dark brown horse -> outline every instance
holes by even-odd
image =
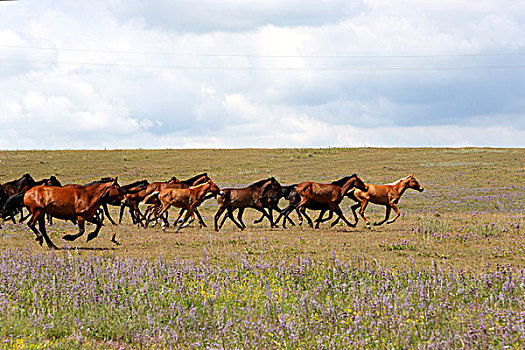
[[[310,226],[313,227],[313,222],[306,213],[306,209],[313,203],[318,203],[325,206],[329,210],[334,213],[346,223],[349,227],[355,227],[355,224],[350,223],[344,216],[339,206],[340,203],[347,192],[354,187],[366,191],[365,183],[355,174],[343,179],[345,180],[341,185],[330,183],[332,184],[325,184],[306,181],[297,185],[297,192],[301,198],[300,202],[295,206],[307,219]]]
[[[217,197],[218,206],[219,206],[218,210],[214,217],[215,229],[218,232],[225,222],[226,218],[230,218],[234,224],[242,230],[246,227],[246,226],[242,220],[242,215],[245,208],[252,208],[262,213],[271,222],[271,227],[276,227],[271,216],[266,212],[264,204],[261,200],[263,192],[268,191],[267,187],[270,187],[274,191],[281,191],[281,187],[279,183],[274,177],[270,177],[270,178],[258,181],[245,188],[229,188],[223,189],[223,194]],[[238,218],[240,223],[235,220],[233,213],[235,209],[239,209]],[[226,210],[226,213],[219,226],[218,223],[221,216]]]
[[[373,224],[377,226],[386,222],[389,224],[395,222],[400,215],[397,205],[404,192],[409,188],[421,192],[424,190],[415,177],[411,174],[390,184],[380,185],[370,184],[366,184],[366,191],[362,191],[357,189],[350,193],[350,197],[359,203],[352,206],[352,210],[357,224],[358,218],[356,214],[356,209],[360,208],[359,212],[366,224],[368,228],[370,228],[370,224],[364,214],[364,212],[369,202],[375,204],[384,205],[386,208],[386,214],[384,220]],[[393,208],[397,215],[391,220],[387,222],[392,208]]]
[[[41,185],[32,188],[23,194],[23,202],[25,206],[30,212],[32,216],[28,223],[28,225],[37,237],[36,239],[41,246],[44,238],[49,248],[56,248],[46,233],[44,214],[48,214],[56,218],[65,220],[69,220],[77,224],[79,228],[79,233],[75,235],[68,234],[62,237],[66,240],[72,241],[83,235],[85,230],[85,220],[96,225],[95,230],[88,235],[87,241],[94,239],[99,233],[102,223],[95,219],[95,214],[103,197],[113,188],[118,187],[117,179],[111,182],[96,183],[88,186],[70,187],[58,187]],[[114,234],[112,241],[116,243]],[[35,228],[38,221],[39,229]]]
[[[186,210],[188,210],[184,218],[177,227],[175,232],[189,225],[194,219],[194,213],[196,213],[197,208],[202,202],[205,196],[209,193],[216,195],[220,194],[220,188],[211,180],[206,181],[208,182],[187,188],[168,188],[159,192],[155,192],[149,196],[156,196],[162,205],[160,210],[155,212],[156,219],[162,218],[163,222],[163,230],[165,230],[169,225],[167,218],[162,215],[172,206]],[[182,210],[179,216],[179,218],[182,214]],[[178,219],[174,222],[178,223]],[[190,221],[187,220],[191,217]]]
[[[21,178],[7,182],[1,185],[8,197],[10,197],[20,192],[26,191],[32,187],[34,187],[36,183],[29,173],[25,173]]]
[[[5,194],[7,196],[6,203],[7,199],[19,193],[24,192],[36,185],[36,183],[29,173],[26,173],[18,179],[7,182],[1,185]],[[15,211],[11,211],[11,215],[8,219],[15,222],[15,215],[20,212],[20,217],[19,222],[22,222],[24,219],[22,208],[18,208],[21,210]]]

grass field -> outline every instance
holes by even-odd
[[[56,175],[62,183],[85,183],[106,176],[118,176],[121,185],[141,179],[164,181],[173,176],[183,179],[204,171],[221,187],[240,187],[273,175],[284,185],[305,180],[328,182],[355,173],[369,183],[388,183],[413,173],[425,189],[423,193],[407,190],[400,202],[401,218],[389,225],[367,229],[361,219],[356,229],[339,225],[330,229],[327,222],[317,231],[306,226],[270,229],[268,222],[248,224],[259,216],[248,209],[245,220],[249,228],[241,232],[229,221],[220,233],[213,231],[214,200],[207,201],[200,208],[208,227],[191,226],[175,234],[172,227],[164,232],[158,227],[144,229],[133,226],[127,215],[122,226],[105,225],[98,238],[86,244],[84,236],[73,243],[62,241],[62,234],[77,231],[73,224],[58,222],[48,228],[52,240],[63,250],[53,251],[40,247],[25,224],[4,224],[0,235],[0,277],[5,283],[0,291],[1,333],[6,347],[35,348],[140,348],[163,347],[206,348],[301,348],[376,347],[416,348],[421,346],[482,348],[508,346],[518,348],[525,346],[524,264],[525,260],[525,149],[354,149],[43,151],[0,152],[0,181],[5,182],[28,172],[36,179]],[[372,222],[384,217],[384,208],[370,204],[366,212]],[[351,220],[350,201],[346,198],[341,205],[346,216]],[[115,231],[122,245],[116,246],[109,241]]]

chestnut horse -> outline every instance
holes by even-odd
[[[349,197],[359,202],[351,207],[357,224],[358,218],[356,214],[356,209],[360,207],[359,213],[364,220],[368,228],[370,228],[370,224],[364,214],[364,212],[369,202],[375,204],[384,205],[386,208],[386,214],[384,220],[373,224],[379,226],[386,222],[389,224],[395,222],[400,215],[397,205],[404,192],[409,188],[421,192],[424,190],[414,176],[412,174],[390,184],[380,185],[370,184],[366,184],[367,191],[362,191],[357,189],[352,192]],[[391,220],[387,222],[392,208],[393,208],[397,215]]]
[[[149,223],[155,220],[155,226],[158,216],[154,213],[160,211],[162,207],[162,203],[158,199],[156,196],[147,197],[154,192],[159,192],[165,189],[184,189],[204,183],[211,180],[206,173],[201,173],[190,178],[186,180],[173,182],[167,184],[165,183],[162,185],[158,185],[156,190],[152,192],[149,192],[149,187],[146,196],[142,201],[146,203],[151,202],[153,203],[145,211],[144,217],[146,217],[145,224],[147,228]],[[200,224],[206,227],[206,225],[197,209],[195,209],[195,214],[196,214]],[[179,214],[179,219],[182,215],[182,213],[187,209],[183,208]],[[204,200],[208,198],[204,198]]]
[[[69,220],[77,224],[79,228],[79,233],[75,235],[69,234],[62,237],[66,240],[72,241],[83,235],[85,230],[85,220],[96,225],[95,230],[88,235],[87,241],[94,239],[99,233],[102,223],[95,219],[95,214],[103,197],[112,189],[118,187],[117,178],[109,182],[96,183],[92,185],[75,187],[58,187],[41,185],[32,188],[26,192],[23,197],[23,202],[25,206],[30,212],[32,216],[28,223],[28,225],[37,237],[36,239],[41,246],[43,242],[42,236],[46,241],[47,245],[51,248],[56,248],[46,233],[44,214],[48,214],[56,218],[65,220]],[[116,243],[115,238],[115,234],[111,240]],[[39,223],[39,231],[36,227],[37,222]]]
[[[172,206],[187,210],[187,212],[183,220],[180,222],[175,231],[176,232],[187,226],[194,221],[194,213],[196,213],[197,208],[202,202],[207,194],[210,193],[217,195],[221,193],[220,188],[211,180],[209,180],[204,183],[186,188],[167,188],[158,192],[155,192],[150,195],[151,197],[156,196],[161,204],[161,209],[155,212],[156,219],[161,218],[163,221],[163,230],[165,230],[169,225],[167,218],[162,215]],[[148,197],[143,200],[147,201]],[[191,217],[190,221],[187,220]],[[174,222],[177,223],[178,219]],[[182,215],[182,210],[180,216]]]
[[[354,187],[366,191],[365,183],[355,174],[354,174],[344,179],[344,183],[341,186],[337,184],[325,184],[307,181],[298,184],[296,192],[301,196],[301,201],[295,206],[307,219],[310,226],[313,227],[313,222],[306,213],[306,210],[311,203],[318,203],[325,206],[329,210],[334,213],[346,223],[349,227],[355,227],[357,224],[351,224],[344,216],[339,206],[340,203],[347,192]]]
[[[281,192],[281,187],[278,181],[273,177],[258,181],[245,188],[229,188],[223,189],[223,194],[217,197],[218,206],[219,206],[218,210],[214,217],[215,229],[218,232],[225,222],[226,218],[230,218],[234,224],[242,230],[247,227],[242,220],[242,215],[245,208],[252,208],[257,210],[263,214],[271,223],[271,227],[275,227],[273,220],[265,210],[265,206],[261,199],[263,192],[268,191],[267,187],[270,187],[274,191]],[[240,222],[239,224],[233,217],[233,211],[239,208],[238,218]],[[220,225],[217,224],[221,216],[224,211],[227,211]]]

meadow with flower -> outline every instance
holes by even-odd
[[[366,181],[381,184],[413,172],[425,187],[425,193],[407,193],[399,206],[404,215],[395,224],[367,229],[361,220],[355,230],[341,225],[331,229],[326,223],[319,231],[303,227],[270,229],[268,223],[250,224],[244,232],[231,225],[218,234],[211,228],[190,227],[185,233],[135,227],[129,220],[119,226],[105,225],[98,241],[62,243],[56,252],[40,248],[25,224],[2,224],[0,246],[0,349],[143,349],[188,348],[203,349],[258,348],[356,348],[475,348],[521,348],[525,347],[525,242],[523,227],[525,223],[525,150],[461,149],[330,149],[322,150],[192,150],[136,151],[7,152],[0,156],[3,178],[16,177],[22,168],[45,177],[50,171],[70,183],[114,174],[124,181],[152,177],[165,178],[169,174],[184,176],[204,169],[220,187],[241,185],[268,174],[279,175],[282,183],[292,183],[302,178],[328,180],[355,171]],[[72,224],[57,221],[47,230],[54,240],[75,229]],[[211,201],[203,205],[202,215],[208,223],[217,206]],[[385,208],[368,206],[368,217],[382,219]],[[108,238],[116,231],[123,246],[113,246]],[[352,218],[348,203],[342,203],[346,217]],[[247,223],[259,215],[247,213]]]

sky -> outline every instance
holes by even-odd
[[[408,0],[404,1],[376,0],[172,0],[111,0],[90,2],[75,0],[22,0],[0,2],[0,149],[247,148],[342,147],[525,147],[525,2],[521,0]]]

